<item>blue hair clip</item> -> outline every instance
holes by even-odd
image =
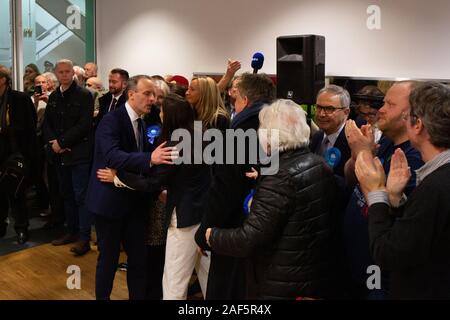
[[[150,144],[154,144],[155,140],[155,139],[159,137],[161,133],[161,127],[158,125],[154,125],[147,128],[147,134],[148,141]]]

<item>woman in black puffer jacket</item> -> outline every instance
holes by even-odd
[[[337,191],[332,171],[321,158],[311,153],[307,148],[310,130],[306,123],[305,112],[297,105],[289,100],[279,100],[260,111],[260,143],[265,150],[272,151],[272,157],[279,149],[279,171],[273,175],[263,175],[257,185],[251,206],[249,217],[239,229],[208,229],[206,235],[212,250],[222,254],[239,257],[250,257],[253,262],[257,296],[263,299],[291,299],[302,297],[318,299],[335,297],[336,264],[336,232],[338,221],[333,209]],[[267,141],[262,129],[279,130],[279,139],[278,148]]]

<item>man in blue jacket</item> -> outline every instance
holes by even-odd
[[[172,148],[165,148],[163,144],[152,152],[143,152],[148,149],[146,146],[142,116],[149,113],[155,101],[155,88],[151,80],[148,76],[141,75],[129,78],[127,92],[127,102],[113,111],[104,116],[96,131],[94,159],[90,180],[87,198],[88,210],[94,214],[97,235],[99,254],[97,263],[96,282],[96,298],[102,300],[110,298],[116,269],[120,253],[121,242],[128,257],[128,268],[127,281],[130,299],[145,299],[145,221],[145,194],[127,189],[117,188],[110,184],[100,182],[97,178],[96,173],[98,169],[110,168],[117,170],[125,170],[142,174],[148,173],[151,166],[165,163],[170,164]]]

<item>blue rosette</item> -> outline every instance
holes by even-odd
[[[341,152],[338,148],[334,147],[333,147],[329,149],[328,149],[325,154],[324,157],[327,164],[332,168],[336,168],[339,164],[341,162],[342,156]]]
[[[151,125],[153,126],[149,126],[146,131],[146,135],[150,144],[154,144],[155,140],[161,135],[161,127],[158,125]]]

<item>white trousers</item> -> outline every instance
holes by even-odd
[[[184,228],[176,228],[177,224],[176,214],[174,209],[167,235],[165,262],[163,277],[163,300],[187,300],[188,285],[195,267],[199,281],[203,296],[206,296],[207,281],[210,264],[210,256],[205,257],[198,252],[198,247],[194,238],[200,224]]]

